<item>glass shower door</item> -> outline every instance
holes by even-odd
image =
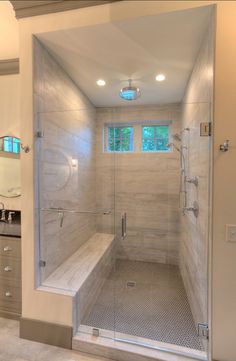
[[[186,334],[181,335],[182,316],[185,311],[189,315],[189,309],[185,310],[185,306],[187,302],[178,266],[178,246],[180,242],[180,216],[178,207],[179,177],[179,156],[177,152],[163,153],[116,153],[115,159],[116,197],[115,203],[116,211],[116,221],[117,239],[116,263],[114,276],[115,282],[115,335],[117,339],[152,347],[167,347],[168,343],[182,342]],[[173,331],[173,324],[178,324],[180,329],[177,336]]]

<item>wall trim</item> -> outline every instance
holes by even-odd
[[[19,320],[21,316],[18,314],[13,312],[5,311],[0,311],[0,317],[9,319],[18,320]]]
[[[55,324],[38,320],[21,317],[20,320],[20,338],[21,338],[42,343],[60,347],[68,349],[72,349],[72,338],[73,334],[72,327],[63,325]]]
[[[18,74],[19,72],[19,58],[14,58],[16,59],[10,59],[0,60],[0,75]]]
[[[17,0],[13,1],[10,1],[15,11],[16,19],[46,14],[70,10],[87,7],[101,5],[115,2],[120,0],[110,0],[112,1],[104,0],[105,1],[99,0],[65,0],[43,1],[21,1]]]

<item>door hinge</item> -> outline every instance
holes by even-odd
[[[39,263],[39,267],[46,267],[46,261],[40,260]]]
[[[209,328],[207,323],[198,323],[197,330],[199,338],[200,337],[208,340],[209,338]]]
[[[98,337],[99,337],[100,333],[99,329],[97,328],[92,328],[92,335]]]
[[[212,123],[210,122],[201,122],[200,125],[200,136],[211,136],[212,134]]]
[[[44,136],[44,135],[43,131],[40,131],[40,130],[36,132],[36,137],[39,138],[43,138]]]

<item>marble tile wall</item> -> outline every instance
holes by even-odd
[[[214,32],[213,21],[210,25],[199,52],[192,74],[190,78],[182,104],[182,128],[188,127],[191,130],[183,133],[183,143],[189,148],[186,152],[187,160],[187,172],[190,177],[197,176],[199,181],[198,188],[191,184],[187,184],[187,192],[188,206],[192,206],[194,201],[197,201],[199,205],[199,215],[196,219],[193,214],[187,213],[182,219],[183,234],[180,251],[180,265],[181,271],[188,297],[194,317],[196,323],[201,322],[207,322],[207,288],[208,246],[209,216],[210,192],[209,193],[210,181],[211,147],[211,137],[200,137],[200,122],[212,122],[211,113],[213,90],[213,82],[214,40],[213,36]]]
[[[107,280],[114,266],[115,262],[116,252],[115,241],[113,241],[110,246],[107,250],[99,260],[93,270],[88,276],[86,280],[79,291],[77,297],[77,316],[78,314],[77,326],[83,324],[83,320],[88,316],[97,300],[98,297],[104,284]],[[111,281],[112,287],[112,291],[114,291],[114,283],[113,285],[114,280]],[[106,292],[110,292],[110,287]]]
[[[38,40],[34,38],[34,97],[35,131],[39,129],[43,132],[43,137],[36,141],[37,152],[36,167],[36,179],[40,192],[38,207],[42,208],[59,207],[70,209],[95,210],[95,108]],[[77,250],[79,246],[86,242],[96,230],[96,219],[94,215],[65,213],[62,227],[60,227],[61,215],[55,212],[40,211],[40,258],[46,262],[46,267],[41,269],[41,281],[46,278],[62,263]]]
[[[141,106],[113,108],[97,108],[96,146],[96,196],[97,208],[115,208],[116,213],[115,220],[106,216],[98,217],[97,222],[98,231],[111,232],[115,221],[116,232],[119,240],[117,257],[123,259],[178,264],[180,237],[179,200],[178,196],[179,188],[179,155],[176,151],[168,153],[144,153],[140,152],[128,153],[108,153],[103,150],[104,124],[117,122],[130,123],[140,121],[145,122],[159,120],[172,120],[171,133],[179,132],[180,124],[180,109],[178,104],[162,106]],[[127,212],[127,237],[121,241],[121,216],[122,212]]]

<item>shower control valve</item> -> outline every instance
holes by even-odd
[[[182,209],[185,211],[193,212],[194,216],[197,218],[199,214],[199,206],[197,202],[195,200],[192,207],[186,207]]]
[[[195,176],[195,177],[190,178],[192,177],[185,177],[185,181],[189,183],[194,184],[197,188],[198,184],[198,177]]]
[[[219,148],[221,152],[225,152],[229,150],[229,140],[224,140],[226,141],[222,144],[221,144]]]

